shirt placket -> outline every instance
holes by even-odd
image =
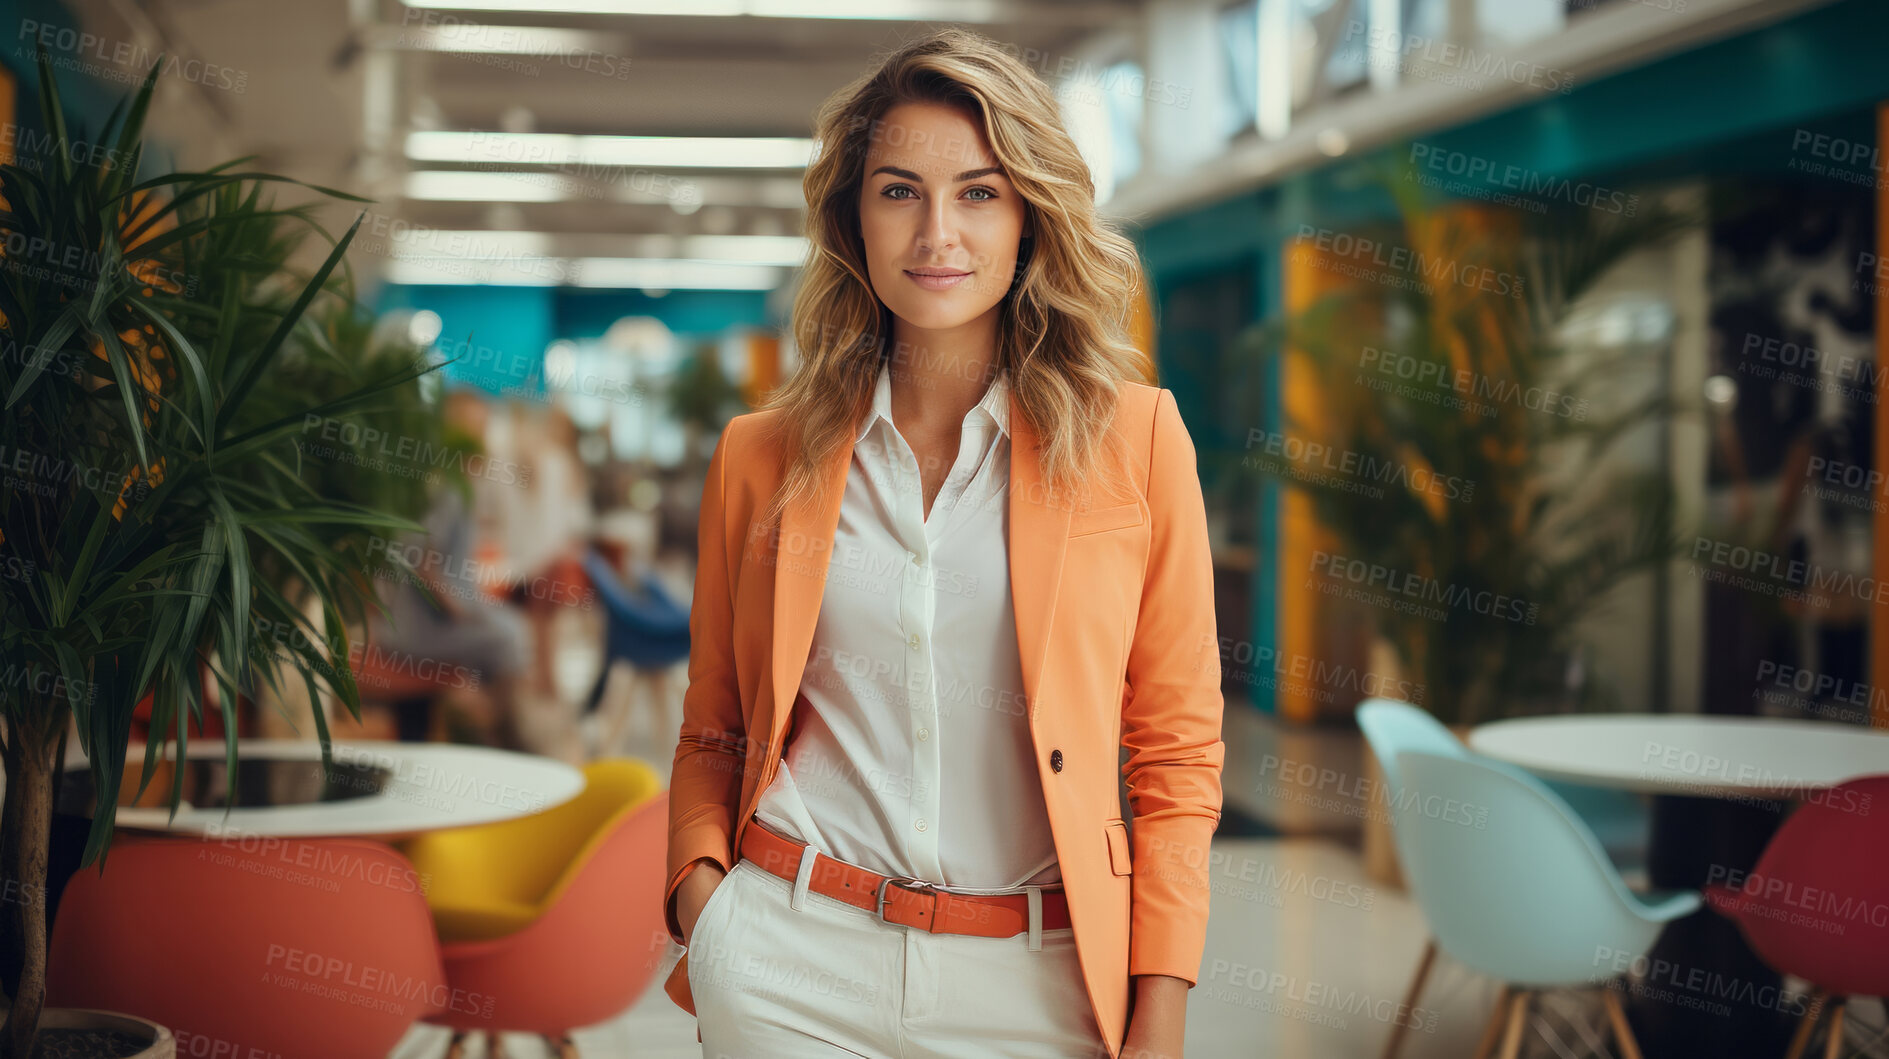
[[[942,864],[938,854],[942,761],[938,736],[940,711],[934,636],[937,620],[936,545],[952,521],[971,478],[977,472],[979,455],[988,447],[986,425],[976,410],[967,416],[961,431],[960,450],[932,506],[932,520],[927,524],[916,460],[901,436],[898,451],[920,489],[901,496],[899,518],[902,539],[911,542],[901,590],[901,618],[913,667],[910,723],[912,814],[909,836],[913,868],[923,878],[942,879]]]
[[[904,764],[910,778],[907,819],[904,830],[907,861],[918,876],[934,878],[938,867],[935,734],[936,702],[932,637],[935,621],[935,604],[926,579],[914,576],[929,560],[930,545],[925,533],[922,480],[914,453],[888,422],[884,428],[892,443],[886,447],[898,465],[893,513],[894,544],[904,551],[904,568],[898,582],[899,627],[905,635],[905,700],[911,759]]]

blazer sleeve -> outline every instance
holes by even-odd
[[[739,558],[729,551],[743,536],[729,533],[725,523],[727,453],[735,428],[731,423],[718,440],[707,471],[698,524],[698,558],[690,620],[690,647],[682,723],[671,775],[664,911],[668,930],[678,945],[683,941],[674,902],[677,885],[704,857],[728,871],[733,861],[731,847],[746,756],[746,734],[733,648],[734,586],[729,572]]]
[[[1133,817],[1133,868],[1129,973],[1171,975],[1195,985],[1204,950],[1210,898],[1209,843],[1220,816],[1225,745],[1221,737],[1223,700],[1213,592],[1213,574],[1203,497],[1193,446],[1170,390],[1161,389],[1156,401],[1148,474],[1151,539],[1136,627],[1128,658],[1122,737],[1129,754],[1122,767]]]

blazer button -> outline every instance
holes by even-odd
[[[1054,749],[1050,757],[1050,762],[1052,770],[1059,773],[1063,767],[1063,752],[1059,749]]]

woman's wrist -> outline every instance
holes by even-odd
[[[708,857],[702,857],[693,862],[679,882],[675,892],[677,918],[684,946],[693,937],[694,925],[713,890],[718,887],[727,874],[716,861]],[[685,902],[688,910],[687,921],[683,921]]]
[[[1181,1059],[1184,1039],[1187,995],[1190,984],[1184,979],[1172,976],[1153,974],[1133,976],[1131,1008],[1122,1059]]]
[[[1189,983],[1184,979],[1168,975],[1146,974],[1132,976],[1131,1022],[1146,1019],[1155,1022],[1166,1023],[1170,1021],[1178,1024],[1184,1021]]]

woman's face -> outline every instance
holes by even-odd
[[[957,328],[994,312],[1013,282],[1021,239],[1027,232],[1027,207],[990,150],[979,120],[956,107],[929,103],[906,103],[894,107],[878,122],[865,162],[858,214],[869,278],[877,296],[894,315],[911,327],[934,332]]]

